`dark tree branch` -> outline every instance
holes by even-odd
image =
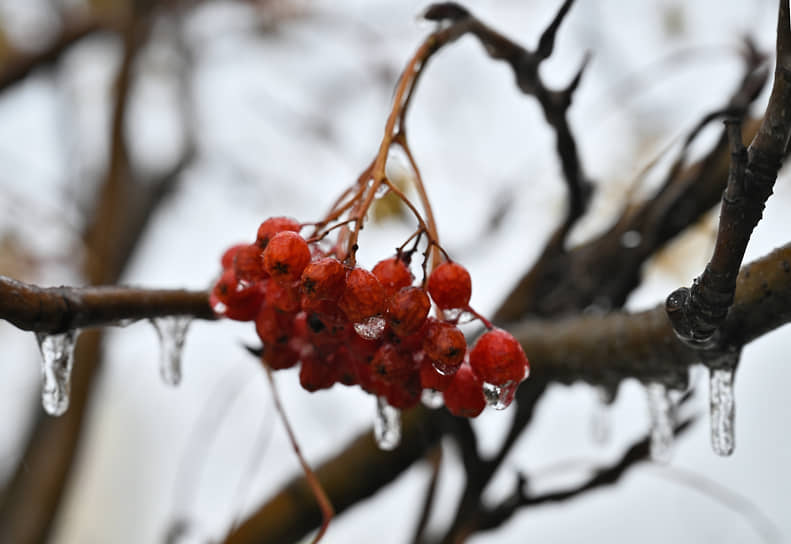
[[[169,290],[155,290],[113,286],[80,288],[66,287],[40,288],[0,276],[0,319],[5,319],[20,329],[39,332],[58,333],[73,329],[113,325],[123,321],[143,319],[171,315],[188,315],[202,319],[214,319],[214,315],[208,303],[207,293],[203,291]]]
[[[755,227],[761,219],[765,204],[772,192],[775,181],[786,151],[791,131],[791,75],[791,31],[788,0],[779,0],[776,52],[777,56],[773,87],[764,119],[748,149],[743,146],[738,122],[731,123],[728,131],[731,143],[731,163],[727,185],[723,198],[716,244],[713,254],[703,273],[693,283],[691,288],[681,288],[668,295],[666,308],[676,333],[682,340],[702,350],[712,351],[719,350],[719,329],[727,315],[733,299],[737,276],[748,242]],[[712,360],[720,360],[720,357],[705,357]]]

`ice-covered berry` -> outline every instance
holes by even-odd
[[[261,224],[258,229],[256,243],[262,250],[266,248],[271,238],[280,232],[289,231],[298,233],[302,226],[294,219],[287,217],[270,217]]]
[[[428,297],[424,290],[418,287],[405,287],[398,291],[390,298],[387,308],[387,321],[394,333],[399,336],[404,337],[417,332],[424,324],[430,310],[431,305]]]
[[[482,388],[482,383],[473,371],[469,365],[463,364],[454,375],[452,380],[443,393],[443,398],[445,405],[452,414],[459,417],[464,417],[473,418],[478,416],[483,410],[486,404],[486,400]]]
[[[311,254],[307,242],[297,233],[290,231],[282,231],[272,237],[263,253],[263,262],[265,271],[278,283],[292,282],[300,278],[304,270],[311,260]]]
[[[471,279],[468,271],[462,266],[454,262],[446,262],[439,265],[431,274],[428,281],[428,291],[437,306],[442,309],[456,309],[468,307],[471,295]]]
[[[338,304],[349,320],[355,323],[361,322],[367,318],[385,313],[385,291],[378,279],[370,272],[362,268],[355,268],[349,272],[346,279],[344,292]]]
[[[243,282],[252,283],[259,281],[267,277],[267,274],[264,269],[262,258],[262,250],[254,244],[242,246],[236,251],[232,261],[234,270],[238,279]]]
[[[391,297],[399,290],[412,284],[413,277],[407,265],[399,257],[393,257],[383,260],[377,263],[371,271],[377,278],[385,289],[386,296]]]
[[[301,291],[305,300],[309,304],[324,300],[337,301],[343,293],[347,273],[347,269],[340,261],[333,257],[324,257],[309,263],[304,270],[301,277]]]
[[[450,374],[456,371],[463,361],[466,351],[466,340],[462,332],[453,324],[429,318],[427,323],[423,345],[423,349],[427,357],[440,372]]]
[[[470,352],[470,364],[475,373],[484,381],[496,385],[500,385],[512,382],[519,383],[525,376],[529,368],[528,360],[519,342],[509,333],[503,329],[495,328],[482,335],[477,341]]]

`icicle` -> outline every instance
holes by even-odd
[[[422,390],[421,395],[421,401],[423,405],[431,409],[437,409],[443,406],[443,397],[442,392],[438,391],[434,389],[427,388]]]
[[[43,379],[42,396],[42,405],[47,413],[54,416],[63,415],[69,406],[70,380],[74,357],[74,349],[79,330],[71,330],[61,334],[35,333],[42,356],[42,362],[41,366]]]
[[[610,405],[614,402],[615,391],[605,386],[600,386],[595,388],[597,399],[592,412],[591,423],[591,435],[594,443],[598,445],[604,445],[609,441],[611,434],[611,414]]]
[[[367,340],[376,340],[382,337],[384,332],[386,323],[384,318],[377,316],[367,318],[363,322],[354,323],[354,330],[359,336]]]
[[[192,319],[190,316],[168,316],[150,319],[160,339],[160,373],[163,380],[166,384],[175,386],[179,384],[181,379],[181,358],[187,330]]]
[[[665,386],[659,383],[649,383],[646,388],[651,425],[650,450],[651,458],[655,461],[663,463],[669,462],[674,438],[674,411]]]
[[[374,434],[377,445],[380,449],[388,451],[395,449],[399,444],[401,440],[401,415],[400,410],[389,405],[384,397],[377,397],[377,405],[376,416],[374,424]]]
[[[497,410],[502,410],[508,407],[514,399],[515,392],[518,386],[518,383],[511,381],[501,386],[484,382],[483,385],[483,391],[488,405],[491,406]]]
[[[734,398],[733,383],[735,368],[719,368],[710,370],[710,406],[711,442],[714,453],[721,456],[728,456],[732,454],[734,447]]]

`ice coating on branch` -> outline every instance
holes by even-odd
[[[181,361],[184,344],[188,328],[192,320],[191,316],[166,316],[152,319],[151,322],[154,327],[160,340],[160,373],[163,380],[166,384],[174,386],[179,384],[181,379]]]
[[[515,381],[510,381],[502,385],[497,385],[485,382],[483,384],[483,391],[487,404],[497,410],[502,410],[508,407],[513,400],[518,385]]]
[[[421,400],[422,404],[428,408],[433,409],[437,409],[443,406],[443,397],[442,392],[438,391],[434,389],[427,388],[422,390],[421,395]]]
[[[389,405],[384,397],[377,397],[377,401],[376,416],[374,424],[374,436],[378,447],[382,450],[389,451],[395,449],[399,444],[401,440],[401,411]]]
[[[376,340],[382,337],[384,332],[386,323],[385,319],[379,316],[374,316],[368,318],[361,322],[354,323],[354,330],[359,336],[367,340]]]
[[[69,404],[70,384],[70,378],[73,365],[75,345],[79,330],[71,330],[64,333],[58,334],[36,333],[37,340],[42,356],[41,366],[43,379],[42,394],[42,405],[47,413],[54,416],[62,415],[67,409]]]
[[[674,410],[665,385],[658,383],[649,383],[646,388],[649,412],[651,422],[650,453],[652,460],[662,463],[669,462],[672,450],[674,435]]]
[[[733,384],[735,368],[721,368],[710,370],[710,408],[711,442],[714,453],[721,456],[728,456],[732,454],[734,447],[734,395]]]
[[[604,445],[610,440],[612,428],[611,423],[611,411],[610,406],[614,400],[614,396],[612,391],[606,387],[596,387],[596,394],[597,398],[592,412],[591,421],[591,435],[594,443],[598,445]]]

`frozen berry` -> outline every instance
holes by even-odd
[[[263,254],[264,269],[278,283],[292,282],[300,278],[304,270],[311,260],[310,250],[306,241],[297,233],[290,231],[283,231],[272,237]]]
[[[278,233],[285,231],[299,232],[302,226],[294,219],[287,217],[271,217],[264,221],[258,228],[256,243],[262,250],[266,248],[271,238]]]
[[[424,358],[420,366],[420,370],[419,374],[422,388],[431,389],[439,391],[444,391],[449,385],[453,379],[453,375],[441,374],[428,359]]]
[[[427,356],[439,371],[448,375],[455,372],[463,360],[466,352],[466,340],[462,332],[452,324],[429,318],[423,343],[423,348]]]
[[[511,382],[519,383],[525,376],[529,368],[528,360],[519,342],[509,333],[502,329],[495,328],[482,335],[471,350],[469,359],[471,367],[483,381],[496,385],[502,385]]]
[[[387,388],[384,395],[389,405],[400,410],[405,410],[416,406],[420,400],[421,389],[419,377],[416,373],[412,373],[405,382],[391,385]]]
[[[299,282],[279,283],[269,279],[262,282],[265,299],[268,304],[279,310],[286,312],[297,312],[300,308]]]
[[[388,304],[387,311],[387,321],[394,333],[399,336],[404,337],[417,332],[424,323],[431,307],[429,299],[424,290],[418,287],[405,287],[393,295]]]
[[[454,375],[452,380],[443,393],[443,399],[446,406],[451,413],[458,417],[464,417],[473,418],[478,416],[483,410],[486,404],[486,400],[482,388],[482,383],[473,371],[469,365],[463,364]]]
[[[372,272],[377,278],[383,286],[388,297],[392,296],[399,290],[412,284],[413,277],[408,267],[402,260],[397,257],[392,257],[381,261],[374,266]]]
[[[238,244],[231,247],[224,252],[221,258],[221,264],[224,269],[232,268],[234,258],[239,250],[248,246],[250,244]]]
[[[347,275],[344,292],[339,301],[339,305],[349,320],[356,323],[361,322],[369,317],[382,314],[385,309],[385,291],[378,279],[370,272],[361,268],[355,268]]]
[[[239,248],[236,252],[233,259],[233,268],[238,279],[243,282],[252,283],[259,281],[266,278],[267,274],[264,269],[262,259],[262,250],[257,246],[253,244]]]
[[[294,325],[294,314],[283,312],[269,305],[265,304],[261,306],[255,321],[256,331],[260,339],[266,344],[287,344],[291,336]]]
[[[389,383],[393,384],[404,383],[416,370],[416,366],[411,356],[405,353],[400,352],[396,347],[388,343],[384,343],[376,352],[371,363],[375,374],[376,374]]]
[[[263,295],[258,285],[246,285],[240,282],[232,269],[227,269],[215,285],[210,295],[210,305],[217,314],[237,321],[248,321],[254,319],[263,300]]]
[[[308,303],[324,300],[337,301],[342,295],[346,279],[347,269],[340,261],[331,257],[324,257],[308,264],[301,275],[301,292]]]
[[[299,375],[300,383],[304,389],[310,392],[314,392],[321,389],[326,389],[332,387],[336,382],[338,378],[338,373],[336,368],[331,361],[324,360],[315,355],[308,357],[301,357],[301,366]]]
[[[471,293],[471,279],[468,271],[462,266],[454,262],[446,262],[439,265],[431,274],[428,281],[428,291],[437,306],[442,309],[451,309],[466,308],[469,304]]]

